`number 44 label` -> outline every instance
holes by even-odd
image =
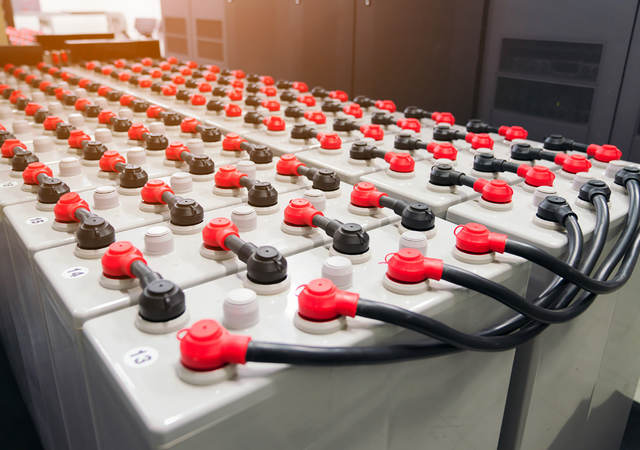
[[[124,360],[125,364],[131,367],[136,368],[140,368],[152,365],[157,359],[159,355],[157,350],[155,348],[143,346],[144,347],[137,347],[130,350],[124,355]]]

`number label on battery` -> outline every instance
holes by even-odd
[[[124,359],[125,364],[131,367],[135,368],[139,368],[146,367],[151,365],[157,360],[158,356],[158,351],[154,348],[144,346],[146,347],[137,347],[130,350],[125,354]]]
[[[89,269],[85,267],[81,266],[73,266],[75,267],[70,267],[65,270],[62,272],[62,276],[67,279],[74,279],[82,277],[86,275],[89,271]]]
[[[18,183],[14,181],[7,181],[5,182],[0,184],[0,188],[10,188],[14,187],[18,185]]]
[[[31,225],[38,225],[44,223],[48,221],[48,218],[46,217],[31,217],[25,220],[26,224]]]

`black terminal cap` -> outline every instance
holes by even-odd
[[[285,117],[296,119],[302,118],[304,116],[304,112],[300,106],[295,105],[291,105],[286,107],[284,113]]]
[[[248,191],[248,204],[255,207],[268,207],[276,205],[278,201],[278,192],[269,182],[257,181],[256,180]]]
[[[433,139],[439,141],[446,141],[450,142],[456,139],[463,139],[465,136],[457,132],[452,128],[446,125],[439,125],[434,128],[433,133]]]
[[[415,150],[419,148],[418,145],[421,141],[417,138],[411,133],[406,131],[402,131],[395,136],[394,141],[394,148],[400,150]]]
[[[318,170],[314,176],[312,182],[312,188],[327,192],[339,190],[340,186],[340,180],[335,171],[331,169],[324,168]]]
[[[435,216],[431,209],[426,204],[419,202],[413,202],[406,206],[401,213],[401,223],[407,230],[424,231],[432,230],[435,225]]]
[[[392,115],[386,112],[382,111],[377,111],[372,115],[371,120],[371,124],[386,125],[392,125],[396,123],[396,121]]]
[[[589,203],[593,203],[593,198],[597,195],[603,195],[607,201],[610,199],[611,191],[607,184],[603,181],[594,179],[588,181],[582,185],[579,191],[578,198]]]
[[[15,139],[15,137],[10,131],[4,130],[0,130],[0,146],[8,139]]]
[[[366,96],[362,95],[358,95],[352,100],[356,103],[361,106],[361,107],[366,109],[375,105],[375,101],[372,99]]]
[[[354,121],[346,118],[336,118],[333,123],[333,131],[338,132],[348,132],[358,130],[359,128],[358,124]]]
[[[246,79],[247,81],[252,83],[256,83],[260,81],[260,75],[255,73],[251,73],[246,75]]]
[[[185,87],[189,89],[193,89],[197,87],[198,86],[198,82],[194,79],[187,79],[185,82]]]
[[[63,140],[68,140],[70,136],[70,132],[75,128],[70,124],[62,122],[61,122],[56,125],[56,139]]]
[[[307,140],[316,137],[317,131],[313,128],[307,125],[303,124],[296,124],[292,127],[290,135],[292,139],[296,139]]]
[[[620,186],[626,187],[627,183],[632,180],[640,182],[640,168],[633,166],[627,166],[617,171],[614,178],[614,183]]]
[[[83,115],[88,118],[97,118],[102,110],[100,106],[98,105],[90,104],[85,107],[83,111]]]
[[[520,142],[519,143],[515,143],[511,146],[510,155],[513,160],[522,161],[534,161],[539,158],[539,150],[532,147],[529,143]]]
[[[219,142],[222,137],[222,133],[220,129],[216,127],[210,126],[202,126],[200,129],[200,136],[203,142],[208,143],[215,142]]]
[[[108,75],[112,78],[117,80],[118,78],[119,80],[120,72],[114,70]]]
[[[339,100],[335,99],[327,99],[322,103],[321,110],[324,112],[330,112],[334,113],[339,112],[342,110],[342,106]]]
[[[33,117],[34,117],[34,122],[37,124],[43,124],[45,120],[49,115],[49,114],[48,110],[44,108],[39,108],[35,113]]]
[[[102,143],[98,141],[90,140],[92,141],[83,141],[82,145],[83,151],[83,159],[86,160],[96,161],[100,159],[104,153],[108,150],[106,146]]]
[[[66,81],[67,81],[69,85],[74,86],[78,85],[80,78],[81,77],[75,76],[72,76],[68,77]]]
[[[162,91],[163,85],[161,82],[156,82],[152,84],[150,88],[152,92],[156,93],[160,93]]]
[[[145,149],[152,151],[163,151],[167,149],[169,145],[168,139],[165,135],[156,133],[151,133],[145,136]]]
[[[183,120],[183,116],[180,114],[176,112],[167,112],[162,115],[163,121],[165,126],[179,126]]]
[[[198,79],[203,77],[203,73],[202,72],[198,70],[194,70],[193,72],[192,70],[191,78],[194,79]],[[189,81],[188,79],[187,81]]]
[[[32,79],[30,85],[32,88],[36,88],[37,89],[42,81],[42,79],[37,77],[36,77]]]
[[[564,225],[566,218],[571,215],[575,215],[567,201],[562,197],[555,195],[546,196],[539,205],[536,215],[541,219]]]
[[[142,99],[134,99],[130,102],[129,106],[133,111],[135,113],[145,113],[151,104],[149,102]]]
[[[375,156],[374,152],[376,149],[376,147],[363,140],[359,140],[352,144],[349,152],[349,158],[356,160],[372,160]]]
[[[481,133],[498,132],[494,127],[492,127],[480,119],[474,118],[469,120],[466,124],[466,131],[473,133]]]
[[[118,90],[112,90],[108,92],[107,93],[106,97],[108,101],[115,102],[119,101],[121,97],[123,94],[123,92]]]
[[[424,118],[430,118],[431,114],[425,110],[416,106],[407,106],[403,111],[405,118],[412,118],[420,120]]]
[[[120,187],[132,189],[144,187],[148,180],[148,175],[145,170],[143,170],[141,166],[132,164],[126,164],[122,172],[120,173],[119,178]]]
[[[255,125],[261,125],[263,122],[264,117],[263,115],[256,111],[250,111],[245,114],[244,119],[243,119],[246,124]]]
[[[501,162],[491,154],[485,153],[479,153],[474,156],[473,169],[479,172],[490,173],[499,171],[498,163]]]
[[[149,75],[151,73],[149,69],[145,68],[143,68],[140,72],[141,75]]]
[[[175,73],[179,72],[180,69],[176,66],[175,65],[170,68],[170,72]]]
[[[202,154],[198,155],[194,155],[190,160],[189,165],[189,173],[195,175],[206,175],[214,173],[215,169],[215,165],[213,160],[209,156]]]
[[[128,83],[134,86],[137,86],[139,81],[139,76],[135,75],[133,75],[129,78]]]
[[[207,110],[209,111],[220,112],[224,110],[224,103],[221,101],[216,99],[213,99],[209,100],[206,106]]]
[[[431,168],[429,181],[431,184],[439,186],[451,186],[458,185],[458,181],[463,174],[460,172],[453,170],[453,165],[448,162],[440,162],[436,164]]]
[[[24,171],[29,164],[34,162],[38,162],[39,158],[32,152],[26,149],[19,147],[15,147],[14,151],[14,155],[11,160],[11,164],[12,170],[16,172],[20,172]]]
[[[167,73],[163,73],[161,77],[161,80],[164,81],[171,81],[172,77],[171,74]]]
[[[32,102],[33,101],[29,98],[25,97],[21,97],[16,100],[15,106],[16,104],[16,109],[20,111],[24,111],[28,103]]]
[[[365,253],[369,248],[369,235],[363,228],[361,225],[354,223],[342,224],[333,234],[333,248],[340,253],[344,254],[355,255]]]
[[[228,77],[231,75],[232,75],[232,73],[230,69],[222,69],[220,73],[221,76]]]
[[[231,83],[231,79],[226,76],[220,76],[217,80],[217,84],[221,86],[229,86]],[[222,73],[220,74],[222,75]]]
[[[175,203],[170,207],[170,219],[172,224],[180,226],[189,226],[196,225],[202,222],[204,213],[202,206],[194,200],[189,198],[178,197]]]
[[[247,90],[246,91],[252,94],[258,93],[259,92],[261,87],[258,83],[254,82],[248,82],[245,88]]]
[[[74,106],[78,98],[76,95],[72,94],[64,94],[62,98],[62,103],[66,106]]]
[[[45,90],[45,95],[49,96],[53,96],[55,95],[55,91],[58,87],[57,85],[53,85],[54,84],[47,86],[47,88]],[[88,87],[87,86],[87,91],[89,91]],[[97,92],[97,89],[96,90]]]
[[[293,83],[291,81],[285,80],[278,80],[276,83],[276,87],[279,89],[285,89],[283,90],[290,89],[293,85]]]
[[[246,97],[244,101],[245,105],[252,107],[259,107],[261,104],[261,100],[258,96],[254,95],[250,95]]]
[[[296,101],[297,96],[296,93],[290,90],[287,90],[282,92],[280,96],[280,100],[284,102],[292,102]]]
[[[38,202],[45,204],[53,204],[57,203],[60,197],[70,191],[68,185],[58,178],[54,178],[48,177],[39,184],[38,193]]]
[[[153,280],[146,284],[138,299],[138,313],[141,318],[150,322],[167,322],[177,318],[183,314],[186,310],[185,295],[181,288],[172,281],[160,278]]]
[[[112,122],[112,127],[114,132],[128,132],[132,124],[132,121],[128,119],[124,118],[114,118]]]
[[[26,73],[28,72],[21,72],[18,76],[19,79],[21,80],[25,80],[28,74]]]
[[[251,253],[245,262],[247,266],[247,278],[251,281],[260,284],[274,284],[283,281],[287,275],[287,261],[279,252],[275,247],[269,246],[260,246]]]
[[[10,87],[9,88],[5,88],[3,92],[2,93],[2,97],[5,99],[9,99],[9,98],[15,89]]]
[[[91,82],[86,86],[86,90],[89,92],[93,93],[98,92],[99,89],[101,85],[97,82]]]
[[[324,98],[328,96],[328,91],[324,88],[320,86],[316,86],[311,89],[311,94],[315,97],[320,98]]]
[[[225,97],[227,94],[227,88],[226,88],[222,86],[217,86],[212,89],[212,96],[217,97]]]
[[[254,144],[253,149],[249,152],[250,160],[256,164],[270,164],[273,160],[273,153],[271,149],[265,145],[261,144]]]
[[[79,248],[93,250],[105,248],[115,242],[115,231],[113,226],[103,218],[97,215],[92,214],[81,222],[76,232],[76,241]]]
[[[559,134],[552,134],[544,139],[543,146],[544,149],[554,151],[564,151],[571,150],[573,141]]]
[[[187,89],[178,89],[176,93],[176,99],[180,101],[186,102],[189,101],[191,94],[189,90]]]
[[[100,74],[102,70],[102,66],[98,65],[96,65],[93,70],[95,71],[93,72]]]

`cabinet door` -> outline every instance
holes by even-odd
[[[171,56],[175,56],[180,59],[188,59],[194,55],[194,50],[190,41],[189,35],[194,33],[190,30],[190,23],[191,19],[190,12],[190,1],[178,2],[167,0],[162,0],[161,7],[162,7],[164,42],[164,54]]]
[[[418,105],[432,111],[451,111],[456,117],[457,122],[464,122],[471,116],[481,40],[482,17],[485,1],[445,0],[356,0],[354,87],[354,94],[361,94],[380,99],[390,98],[397,102],[398,106]]]

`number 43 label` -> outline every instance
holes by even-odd
[[[131,367],[136,368],[140,368],[152,365],[156,361],[158,357],[158,352],[155,348],[143,346],[144,347],[137,347],[130,350],[125,354],[124,359],[125,364]]]

